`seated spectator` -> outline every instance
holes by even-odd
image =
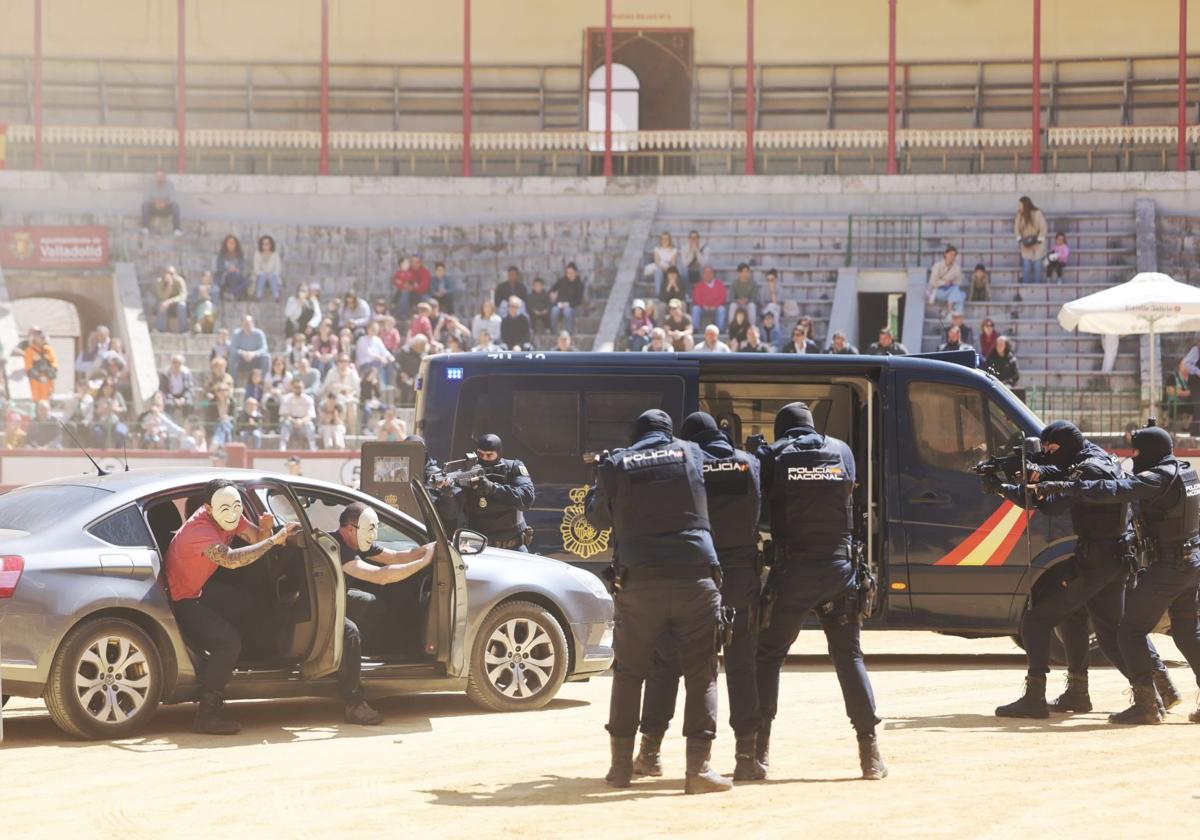
[[[939,352],[951,352],[963,350],[975,350],[970,344],[962,340],[959,327],[953,325],[947,330],[946,341],[941,344],[938,349]]]
[[[972,302],[985,302],[990,301],[990,275],[986,267],[983,263],[978,263],[974,268],[970,281],[969,300]]]
[[[491,299],[486,299],[481,303],[480,313],[472,319],[471,336],[477,344],[482,343],[481,338],[482,332],[486,331],[491,339],[500,335],[501,318],[496,311],[496,306]]]
[[[292,335],[291,342],[285,355],[281,357],[277,356],[272,358],[272,370],[274,370],[275,360],[283,358],[286,368],[294,368],[302,358],[309,358],[311,355],[311,348],[303,333],[297,332]]]
[[[287,389],[292,378],[289,372],[287,357],[277,356],[272,359],[271,369],[264,383],[264,395],[260,406],[267,415],[271,426],[278,422],[278,410],[280,401]],[[307,363],[307,357],[303,358]]]
[[[672,238],[668,232],[663,232],[659,238],[658,245],[654,248],[651,262],[645,266],[644,276],[654,278],[655,288],[655,296],[661,300],[663,296],[663,287],[666,270],[671,267],[677,267],[678,250],[672,242]]]
[[[264,399],[266,394],[265,375],[258,369],[252,369],[244,388],[244,392],[243,397],[253,397],[260,405]]]
[[[155,449],[169,449],[177,447],[184,433],[183,428],[173,421],[166,412],[166,406],[161,392],[156,392],[150,402],[150,406],[139,418],[141,442],[142,448]]]
[[[23,350],[24,370],[30,386],[31,399],[35,402],[51,400],[58,373],[56,354],[45,333],[41,328],[36,326],[31,328],[28,339]],[[106,362],[112,352],[111,348],[104,358]]]
[[[428,351],[428,342],[425,337],[419,335],[410,340],[403,350],[398,361],[398,401],[400,405],[411,406],[415,404],[415,385],[419,372],[421,363]]]
[[[236,383],[240,377],[246,377],[251,369],[257,368],[265,374],[269,371],[270,355],[266,336],[263,331],[255,326],[253,317],[248,314],[242,317],[241,327],[231,336],[229,362],[229,372]]]
[[[735,310],[740,307],[745,310],[748,325],[757,323],[759,288],[753,278],[751,269],[748,263],[744,262],[738,265],[736,278],[729,292],[731,303],[729,304],[728,319],[732,322]]]
[[[444,343],[444,352],[449,353],[460,353],[465,351],[469,344],[464,344],[464,340],[457,334],[451,334]]]
[[[184,434],[180,440],[180,450],[187,452],[208,452],[207,437],[204,422],[199,416],[192,416],[185,421]]]
[[[495,308],[500,308],[506,305],[508,300],[514,296],[520,299],[523,307],[528,296],[528,291],[521,279],[520,271],[516,266],[510,265],[506,271],[506,279],[496,286],[493,295],[493,301]]]
[[[207,408],[207,419],[210,430],[208,437],[208,446],[210,451],[220,456],[224,456],[224,446],[233,438],[234,407],[232,389],[223,383],[216,386],[212,399]]]
[[[191,309],[190,322],[192,331],[199,334],[211,334],[214,330],[217,318],[217,306],[212,297],[212,284],[197,289],[194,303]]]
[[[577,349],[573,343],[570,333],[564,330],[559,333],[556,338],[556,344],[554,349],[559,352],[575,352]]]
[[[116,385],[128,398],[130,390],[130,371],[122,340],[115,337],[110,340],[109,349],[102,358],[99,375],[111,379]]]
[[[407,320],[411,313],[411,305],[413,301],[412,292],[416,280],[411,267],[411,260],[407,257],[403,257],[399,263],[397,269],[393,274],[391,280],[393,289],[392,298],[393,315],[400,321]]]
[[[346,429],[344,418],[344,409],[333,394],[327,394],[322,401],[318,414],[319,430],[321,437],[321,447],[327,450],[334,449],[343,450],[347,447],[345,439]]]
[[[94,400],[89,436],[93,446],[102,449],[125,449],[128,436],[128,428],[124,420],[127,410],[126,402],[111,380],[105,380]]]
[[[792,329],[791,338],[782,348],[780,352],[791,354],[820,354],[820,349],[814,339],[808,337],[807,331],[803,325],[799,323]]]
[[[403,440],[409,435],[405,421],[397,417],[396,408],[388,406],[384,409],[383,415],[375,425],[375,435],[377,440],[389,442],[398,442]]]
[[[770,349],[760,341],[759,331],[757,327],[752,325],[747,328],[745,339],[735,348],[737,352],[750,353],[765,353],[770,352]]]
[[[79,354],[74,362],[76,380],[94,378],[94,374],[98,372],[102,363],[103,357],[108,351],[110,346],[110,332],[108,327],[102,325],[95,328],[89,335],[86,346]]]
[[[715,275],[711,268],[705,268],[701,282],[693,288],[692,322],[696,324],[707,321],[715,324],[720,332],[725,328],[728,297],[726,286]]]
[[[629,351],[638,352],[642,350],[650,340],[650,332],[654,329],[654,324],[647,312],[645,300],[637,299],[633,301],[627,336],[627,346]]]
[[[798,319],[797,324],[804,328],[807,337],[812,343],[812,347],[818,348],[809,352],[820,352],[821,340],[817,334],[813,319],[807,315],[803,315]]]
[[[236,236],[230,234],[223,241],[215,261],[214,280],[219,290],[222,299],[245,300],[249,289],[249,279],[246,273],[245,259],[240,243]]]
[[[673,348],[668,344],[666,331],[660,327],[656,327],[651,330],[648,343],[642,347],[642,352],[669,352]]]
[[[760,340],[773,352],[777,351],[781,344],[782,338],[782,333],[777,323],[777,311],[767,307],[762,314],[762,323],[759,328]]]
[[[716,325],[710,324],[705,328],[703,341],[694,347],[694,352],[726,353],[731,352],[729,346],[720,340],[720,332]]]
[[[982,358],[986,360],[990,355],[995,346],[998,336],[994,322],[991,318],[985,318],[981,324],[981,332],[979,344],[979,351]],[[966,338],[968,343],[972,343],[969,338]],[[961,329],[959,334],[962,335]]]
[[[533,279],[531,289],[526,302],[532,329],[539,334],[549,333],[551,329],[551,311],[553,304],[551,293],[546,289],[543,279],[539,276]]]
[[[435,346],[446,343],[451,334],[456,334],[462,339],[470,339],[470,330],[460,321],[454,315],[442,312],[436,299],[431,299],[427,302],[431,308],[430,319],[432,327],[431,345]]]
[[[156,304],[157,324],[158,331],[167,332],[169,318],[174,318],[176,331],[180,333],[188,333],[189,321],[187,303],[188,296],[185,280],[173,267],[169,266],[159,275],[153,286],[153,292]]]
[[[315,404],[319,397],[323,385],[323,381],[318,371],[311,366],[307,359],[302,359],[294,370],[290,372],[286,380],[286,389],[290,389],[291,382],[298,379],[302,384],[305,392],[312,396]]]
[[[962,288],[962,273],[957,261],[958,251],[953,245],[947,245],[941,259],[937,261],[931,269],[926,294],[928,304],[940,303],[945,305],[944,315],[948,315],[955,311],[961,311],[966,296]]]
[[[959,330],[960,340],[963,344],[974,345],[974,340],[973,331],[964,321],[964,314],[960,311],[956,311],[951,314],[951,324],[946,329],[944,338],[948,341],[950,330],[956,328]]]
[[[432,275],[429,269],[423,265],[422,255],[418,252],[414,252],[409,255],[410,259],[410,270],[414,279],[410,295],[411,305],[428,297],[432,284]]]
[[[293,436],[303,437],[308,449],[313,452],[316,448],[316,431],[315,426],[316,410],[313,398],[305,392],[300,379],[293,379],[288,392],[284,396],[280,405],[280,450],[288,449]]]
[[[239,441],[250,449],[261,449],[264,422],[265,418],[260,408],[260,401],[254,397],[247,396],[237,418],[236,429]]]
[[[663,321],[663,326],[674,350],[678,352],[690,351],[693,347],[694,341],[693,335],[694,329],[694,323],[693,318],[684,312],[682,301],[676,298],[669,301],[667,314]]]
[[[993,349],[984,363],[983,367],[985,371],[990,373],[1007,386],[1014,387],[1018,384],[1020,377],[1018,363],[1010,341],[1007,336],[1002,335],[997,338]]]
[[[167,369],[159,375],[159,391],[164,401],[165,408],[184,418],[192,413],[195,400],[195,384],[192,372],[184,365],[184,356],[175,353],[171,358]]]
[[[828,353],[838,355],[858,355],[859,351],[857,347],[847,341],[845,334],[841,331],[834,331]]]
[[[472,348],[472,352],[498,352],[503,349],[493,341],[490,331],[486,329],[482,329],[479,333],[479,337],[477,342]]]
[[[395,355],[401,347],[404,339],[396,325],[395,318],[388,314],[383,320],[379,334],[380,339],[389,353]]]
[[[710,260],[707,244],[702,244],[699,231],[693,230],[688,233],[687,240],[677,258],[677,264],[680,270],[685,273],[689,286],[693,286],[700,281],[704,269],[709,266]],[[658,297],[668,299],[673,296],[683,298],[683,294],[670,295],[665,291]]]
[[[213,276],[211,271],[203,271],[198,282],[189,284],[189,290],[188,303],[189,309],[193,309],[199,298],[199,293],[201,289],[207,289],[209,293],[209,300],[216,301],[219,297],[219,288],[214,284]]]
[[[4,434],[3,445],[5,449],[9,450],[22,448],[26,447],[27,434],[23,422],[23,417],[18,411],[6,411],[4,419]]]
[[[35,403],[35,412],[26,429],[25,445],[30,448],[47,449],[62,449],[62,430],[60,426],[51,415],[49,401],[42,400]]]
[[[63,410],[63,422],[81,438],[88,438],[94,406],[94,389],[87,379],[79,379],[76,383],[74,394],[67,400]]]
[[[666,271],[666,273],[661,294],[657,299],[661,302],[665,302],[675,299],[686,302],[690,287],[685,291],[679,270],[673,266]],[[660,306],[657,316],[661,319],[665,314],[666,308],[665,303]]]
[[[378,369],[372,368],[362,372],[360,389],[359,406],[362,418],[361,427],[364,431],[373,428],[374,419],[383,408],[383,396],[381,380]]]
[[[386,298],[377,296],[372,303],[372,321],[380,325],[381,329],[384,319],[391,316]]]
[[[765,276],[766,286],[759,293],[758,299],[761,319],[765,319],[767,311],[773,313],[775,319],[779,319],[783,313],[783,299],[778,286],[779,274],[777,270],[772,268],[767,271]]]
[[[317,297],[307,285],[302,283],[297,289],[295,294],[289,298],[284,307],[285,322],[284,327],[285,337],[291,338],[295,333],[310,337],[320,325],[322,320],[320,303]]]
[[[551,329],[556,332],[563,328],[570,333],[574,328],[574,312],[582,306],[584,295],[584,283],[574,262],[569,262],[565,268],[564,275],[556,281],[551,293],[551,297],[554,305],[550,313]]]
[[[351,291],[345,294],[341,311],[341,329],[350,328],[354,336],[360,336],[372,319],[372,313],[369,305],[366,300],[360,298],[356,293]]]
[[[180,209],[177,202],[173,184],[168,180],[164,172],[160,169],[155,171],[151,184],[141,208],[141,226],[143,235],[148,233],[153,218],[170,216],[172,227],[175,236],[181,236]]]
[[[438,304],[441,312],[447,314],[453,314],[457,289],[457,282],[447,274],[445,263],[439,260],[435,264],[430,289],[430,295]]]
[[[387,349],[379,335],[380,325],[372,320],[367,326],[367,331],[358,339],[355,349],[355,363],[360,377],[368,370],[375,370],[385,385],[390,382],[390,369],[395,360],[393,356]],[[420,304],[417,309],[423,307],[428,311],[428,305]]]
[[[211,358],[209,374],[203,385],[204,405],[210,405],[216,400],[218,392],[222,391],[232,393],[234,385],[233,379],[227,372],[227,363],[222,357]]]
[[[415,312],[409,326],[407,338],[410,339],[418,335],[423,335],[432,340],[433,332],[433,327],[431,318],[432,308],[429,303],[422,301],[416,305]]]
[[[325,377],[321,390],[321,397],[325,398],[332,393],[343,407],[346,427],[352,431],[357,429],[357,407],[361,386],[360,376],[353,366],[349,354],[339,353],[334,367]]]
[[[331,296],[327,302],[323,305],[324,315],[323,319],[329,321],[332,330],[336,333],[343,325],[343,314],[340,300],[335,296]]]
[[[501,323],[501,344],[506,350],[515,351],[532,348],[532,333],[528,316],[521,313],[521,300],[514,296],[507,302],[507,313]]]
[[[228,363],[231,358],[231,354],[232,347],[230,337],[230,331],[226,328],[220,328],[217,332],[217,338],[210,351],[210,360],[220,357]]]
[[[748,331],[753,325],[750,321],[745,308],[738,306],[734,306],[728,330],[730,348],[735,351],[739,349],[740,345],[746,341]]]
[[[1060,232],[1055,235],[1055,243],[1049,250],[1046,257],[1046,270],[1045,275],[1046,279],[1055,278],[1061,281],[1063,277],[1063,271],[1068,262],[1070,251],[1065,233]]]
[[[264,292],[269,288],[273,301],[279,303],[282,299],[281,276],[282,271],[281,262],[274,239],[268,235],[259,237],[258,246],[253,259],[253,271],[256,281],[254,296],[256,300],[262,300]]]
[[[310,344],[310,360],[323,379],[334,365],[339,349],[338,338],[332,333],[332,324],[327,320],[323,320],[319,326],[317,332],[312,338]]]

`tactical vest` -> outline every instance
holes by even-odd
[[[1140,507],[1146,536],[1156,540],[1160,547],[1175,545],[1195,538],[1200,532],[1200,477],[1187,461],[1174,461],[1156,466],[1151,469],[1171,484],[1155,498],[1142,501]]]
[[[500,501],[468,487],[463,490],[465,498],[463,508],[467,526],[494,540],[509,540],[519,536],[526,526],[523,511],[505,501]],[[519,473],[518,461],[509,459],[501,459],[502,469],[487,473],[487,479],[498,484],[509,484]]]
[[[705,459],[702,468],[714,543],[718,552],[729,549],[758,546],[758,525],[761,497],[759,477],[759,464],[756,458],[742,451],[735,451],[732,457]]]
[[[853,529],[852,514],[852,497],[853,484],[841,450],[834,447],[832,439],[822,438],[820,443],[801,442],[794,438],[785,438],[771,446],[775,455],[771,507],[772,539],[789,554],[804,556],[816,555],[828,557],[831,552],[847,547]]]
[[[702,460],[699,447],[692,443],[673,438],[669,443],[652,448],[616,450],[605,467],[611,474],[613,487],[612,498],[614,529],[619,540],[674,533],[687,529],[711,530],[701,466]]]
[[[1128,531],[1129,503],[1097,504],[1078,501],[1071,506],[1071,515],[1074,532],[1083,540],[1116,540]],[[1118,479],[1123,475],[1119,462],[1109,454],[1092,456],[1070,470],[1069,474],[1074,475],[1084,463],[1091,467],[1087,474],[1080,477],[1084,480],[1097,480]]]

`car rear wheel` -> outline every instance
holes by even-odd
[[[140,627],[125,619],[101,618],[85,622],[72,630],[63,641],[54,660],[44,697],[51,718],[66,734],[85,739],[117,739],[134,735],[150,720],[159,705],[163,681],[161,662],[155,643]]]
[[[482,624],[474,642],[467,689],[468,696],[480,706],[495,711],[523,711],[542,708],[556,695],[566,676],[569,654],[564,630],[548,611],[534,603],[518,601],[500,605],[491,611]]]

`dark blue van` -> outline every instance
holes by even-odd
[[[610,533],[595,531],[583,517],[583,497],[593,474],[582,455],[628,445],[632,420],[647,408],[663,408],[677,421],[696,409],[712,413],[740,446],[750,434],[772,438],[774,413],[785,404],[800,399],[812,406],[819,430],[847,441],[856,455],[862,502],[869,503],[868,554],[886,598],[877,625],[984,636],[1014,634],[1031,590],[1045,571],[1070,555],[1074,544],[1068,518],[1030,514],[995,495],[985,495],[973,467],[987,456],[1011,454],[1013,441],[1041,432],[1042,423],[1005,385],[977,369],[973,352],[930,357],[753,354],[593,353],[469,353],[431,357],[424,363],[418,383],[417,428],[435,459],[462,458],[481,433],[494,432],[504,439],[506,456],[523,459],[537,485],[537,500],[528,520],[537,533],[531,550],[597,572],[611,560]]]

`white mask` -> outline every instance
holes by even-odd
[[[360,515],[357,527],[358,550],[366,552],[377,541],[379,530],[379,517],[372,508],[366,508]]]
[[[236,530],[242,518],[243,507],[240,495],[235,487],[227,486],[219,489],[212,496],[209,503],[212,517],[223,530],[229,532]]]

